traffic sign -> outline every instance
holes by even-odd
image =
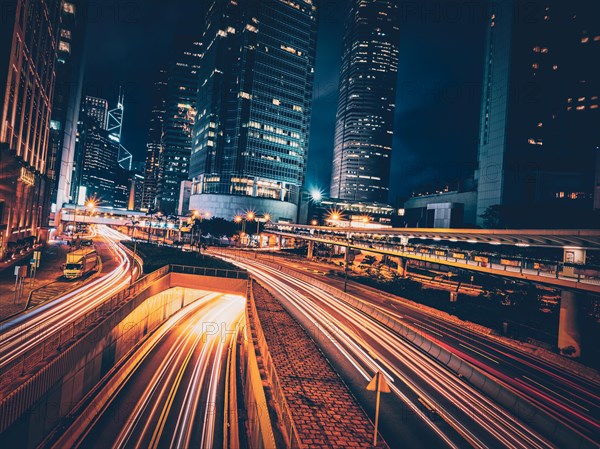
[[[381,372],[377,372],[368,385],[367,388],[368,391],[379,391],[385,393],[390,393],[391,391],[387,382],[385,378]]]
[[[376,399],[376,412],[375,418],[374,429],[373,446],[377,446],[378,426],[379,419],[380,399],[380,393],[390,393],[390,389],[385,378],[382,373],[378,371],[369,383],[366,390],[377,392]]]

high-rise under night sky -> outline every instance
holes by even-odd
[[[481,86],[484,60],[484,43],[487,8],[486,2],[421,0],[400,3],[400,34],[398,80],[393,147],[390,201],[399,195],[409,195],[413,191],[455,179],[461,179],[472,174],[476,161]],[[138,1],[91,5],[87,62],[84,92],[115,102],[120,84],[124,86],[127,115],[124,125],[123,143],[138,161],[145,160],[147,132],[152,106],[152,87],[157,70],[169,61],[176,48],[177,37],[202,31],[203,2],[181,0],[168,2]],[[327,191],[330,183],[344,26],[348,0],[321,0],[320,6],[313,107],[306,184]]]

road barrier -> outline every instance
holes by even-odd
[[[266,448],[277,447],[273,426],[269,412],[271,397],[267,397],[264,373],[264,357],[261,351],[257,358],[257,348],[259,325],[253,298],[251,282],[248,286],[246,308],[245,312],[246,324],[243,334],[244,340],[240,348],[240,369],[244,402],[246,435],[248,447]]]

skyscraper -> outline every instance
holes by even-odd
[[[243,2],[210,1],[203,40],[204,52],[201,63],[196,125],[194,129],[191,171],[193,187],[189,208],[205,211],[212,215],[231,219],[237,214],[252,210],[258,214],[269,214],[273,220],[296,220],[300,193],[304,181],[312,100],[317,14],[314,2],[306,0],[267,2],[251,0]]]
[[[600,107],[600,29],[597,2],[565,2],[554,0],[538,0],[525,5],[517,1],[492,2],[489,13],[479,141],[477,178],[478,186],[477,212],[479,224],[487,225],[490,216],[498,216],[496,226],[535,227],[600,226],[592,214],[595,185],[594,169],[600,150]]]
[[[190,39],[191,44],[187,44],[176,60],[170,66],[168,75],[166,105],[166,117],[164,123],[163,141],[159,155],[159,173],[157,185],[157,198],[156,203],[157,209],[166,214],[176,214],[181,182],[187,180],[189,175],[189,165],[192,142],[192,132],[196,112],[195,108],[198,90],[198,75],[201,46],[199,42]]]
[[[86,14],[87,0],[71,0],[64,3],[61,13],[61,24],[58,45],[58,59],[56,69],[56,85],[52,111],[52,118],[50,126],[49,168],[52,172],[54,183],[52,195],[52,201],[54,212],[59,212],[63,204],[71,201],[71,190],[77,131],[77,124],[79,116],[83,82]]]
[[[111,133],[106,129],[108,117],[108,102],[104,99],[86,96],[82,102],[81,113],[78,129],[77,160],[74,180],[76,180],[73,197],[78,204],[83,204],[87,198],[96,197],[102,206],[113,206],[115,197],[115,187],[117,179],[119,143]]]
[[[155,209],[155,202],[157,191],[157,184],[159,173],[159,158],[163,143],[164,123],[166,112],[167,71],[167,69],[160,69],[154,84],[153,98],[148,135],[142,197],[141,204],[141,208],[147,210]]]
[[[47,212],[49,204],[52,180],[48,178],[48,146],[57,54],[57,42],[60,20],[60,9],[63,2],[56,0],[39,0],[32,2],[17,0],[2,8],[2,23],[0,28],[0,259],[3,258],[10,243],[27,238],[39,237],[41,227],[47,224]]]
[[[334,142],[333,162],[330,192],[331,197],[346,200],[386,203],[388,199],[396,93],[399,37],[399,8],[397,0],[351,0],[346,20],[339,88],[339,93]]]

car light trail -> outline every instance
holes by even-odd
[[[128,285],[130,281],[128,274],[131,266],[127,253],[116,243],[120,240],[127,239],[124,235],[105,226],[98,226],[98,233],[108,244],[118,263],[117,267],[110,272],[73,291],[6,322],[2,326],[3,330],[0,340],[0,370],[16,360],[63,328],[67,326],[94,309]]]
[[[499,442],[505,447],[520,448],[537,448],[552,447],[551,443],[546,440],[477,390],[469,385],[418,349],[371,317],[356,310],[333,295],[255,260],[242,262],[229,260],[249,270],[254,276],[280,291],[298,311],[319,325],[321,329],[327,329],[333,324],[340,332],[327,332],[327,338],[338,341],[336,346],[347,359],[353,358],[352,365],[364,367],[358,370],[364,378],[365,373],[374,374],[381,363],[386,367],[387,376],[395,381],[391,389],[414,410],[420,410],[405,397],[400,396],[400,390],[395,384],[401,381],[417,394],[436,406],[439,414],[474,447],[491,447]],[[461,446],[458,442],[450,441],[440,428],[422,414],[415,411],[451,447]],[[345,322],[351,322],[362,333],[359,337],[355,331],[346,326]],[[375,363],[374,357],[380,362]]]

